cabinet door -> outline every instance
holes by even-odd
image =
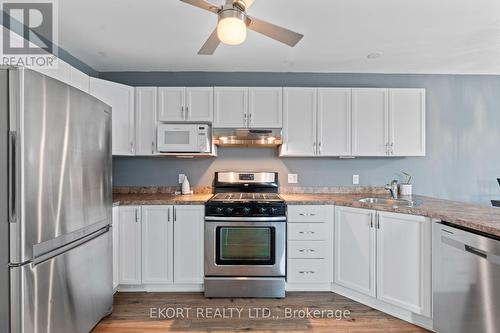
[[[203,283],[204,273],[204,206],[194,205],[174,206],[174,283],[200,284]]]
[[[320,88],[318,91],[318,155],[327,156],[346,156],[351,155],[351,88]]]
[[[88,93],[89,93],[89,85],[90,79],[88,75],[80,71],[73,67],[71,67],[69,73],[70,75],[69,80],[69,84],[76,88]]]
[[[383,212],[378,212],[379,226],[377,237],[377,297],[383,301],[400,307],[421,315],[430,316],[431,304],[431,221],[425,217]]]
[[[375,246],[376,232],[374,225],[375,211],[362,209],[335,206],[335,228],[334,235],[335,239],[334,243],[335,249],[335,283],[340,285],[370,296],[376,296],[375,271]]]
[[[284,143],[282,149],[282,156],[314,156],[316,153],[316,126],[317,104],[317,88],[284,88],[283,95],[284,93],[283,132]]]
[[[172,211],[172,206],[166,206],[157,205],[153,206],[142,206],[142,284],[173,283],[173,225],[171,213]]]
[[[134,99],[134,88],[132,87],[104,80],[94,78],[90,78],[90,93],[94,96],[112,107],[112,147],[113,155],[135,155],[135,132]]]
[[[119,223],[119,283],[122,285],[137,284],[141,284],[141,207],[137,206],[120,206]]]
[[[214,128],[243,128],[247,127],[248,97],[248,88],[242,87],[216,87],[214,90]]]
[[[389,124],[388,117],[388,89],[362,88],[352,88],[352,95],[353,143],[353,155],[358,156],[387,156],[389,140],[388,135],[388,128]]]
[[[390,132],[390,154],[396,156],[425,156],[426,149],[425,130],[425,89],[389,89],[389,96]]]
[[[113,254],[112,256],[113,260],[113,291],[117,288],[119,284],[119,226],[119,216],[120,212],[118,206],[113,207],[112,214],[113,214],[112,219],[112,238],[113,246],[112,244]]]
[[[258,87],[254,88],[249,88],[249,101],[248,122],[250,128],[282,128],[282,115],[283,111],[282,102],[282,94],[283,88],[279,87],[278,88],[270,87]]]
[[[186,119],[185,110],[185,87],[158,87],[158,121],[183,121]]]
[[[154,155],[156,152],[156,127],[157,121],[156,117],[157,111],[157,87],[137,87],[135,90],[135,103],[136,125],[136,155]]]
[[[186,88],[186,120],[190,121],[205,122],[213,122],[213,87],[194,87],[192,88]]]

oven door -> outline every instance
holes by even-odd
[[[180,124],[176,125],[172,124],[160,124],[158,127],[157,147],[159,152],[199,152],[200,150],[198,143],[198,131],[197,129],[198,125],[184,124]]]
[[[205,276],[261,276],[265,277],[278,276],[285,276],[285,266],[286,254],[285,250],[286,238],[286,222],[282,222],[212,221],[205,221]]]

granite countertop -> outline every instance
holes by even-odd
[[[343,194],[280,194],[289,205],[300,204],[334,204],[340,206],[344,206],[379,210],[407,214],[424,216],[447,222],[459,226],[500,237],[500,208],[496,208],[447,200],[439,199],[423,196],[414,195],[412,199],[421,202],[417,207],[393,207],[385,205],[380,205],[359,202],[358,199],[366,197],[388,197],[383,195],[365,194],[360,193],[354,194]],[[114,205],[184,205],[189,204],[204,205],[213,194],[176,195],[162,193],[126,194],[115,194],[113,196],[113,201]]]

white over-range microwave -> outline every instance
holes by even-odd
[[[209,125],[205,124],[170,124],[160,123],[158,127],[157,148],[160,153],[178,152],[179,153],[183,152],[190,153],[211,153],[211,129]]]

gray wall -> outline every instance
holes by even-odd
[[[281,184],[287,186],[286,173],[299,173],[299,186],[323,186],[350,185],[354,174],[359,174],[361,185],[381,185],[398,176],[402,170],[414,175],[414,192],[421,194],[456,200],[488,204],[491,198],[500,198],[500,188],[496,182],[496,177],[500,177],[500,76],[352,74],[282,73],[203,73],[197,72],[163,73],[153,72],[149,73],[101,73],[99,77],[133,85],[172,86],[181,85],[302,86],[402,87],[422,87],[427,89],[427,156],[415,158],[359,158],[352,160],[341,160],[333,158],[278,158],[277,150],[262,149],[220,148],[218,158],[189,160],[182,160],[171,158],[114,158],[114,182],[116,186],[134,185],[139,186],[176,184],[177,173],[186,173],[193,185],[210,185],[214,172],[220,170],[275,170],[280,172]]]

